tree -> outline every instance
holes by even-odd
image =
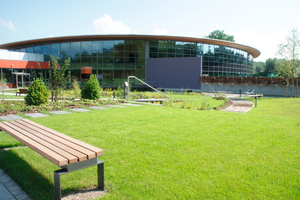
[[[278,46],[278,50],[277,55],[278,55],[282,58],[282,62],[277,62],[275,67],[277,72],[281,77],[286,78],[286,98],[287,96],[287,92],[288,88],[289,80],[292,79],[292,86],[291,97],[293,96],[294,76],[297,75],[297,70],[299,67],[299,63],[300,43],[300,35],[297,30],[298,29],[293,29],[289,34],[286,39],[286,41],[282,43]]]
[[[285,97],[287,97],[287,95],[289,83],[290,80],[293,75],[293,69],[292,71],[293,66],[291,61],[284,59],[280,59],[282,60],[277,60],[275,67],[275,71],[278,75],[280,77],[285,79],[286,89]],[[292,89],[293,91],[293,88]],[[292,93],[291,94],[292,96]]]
[[[224,30],[215,30],[211,32],[208,36],[204,36],[204,38],[210,38],[215,39],[224,40],[232,42],[235,42],[234,36],[229,35],[224,33]]]
[[[254,72],[254,76],[261,76],[261,72],[262,74],[265,70],[266,65],[265,62],[261,61],[256,62],[255,60],[253,63]]]
[[[51,65],[50,62],[48,63],[49,69],[49,74],[48,85],[50,89],[54,96],[54,100],[57,101],[58,97],[61,93],[66,87],[67,85],[71,83],[71,79],[70,70],[66,75],[66,70],[67,68],[70,64],[70,58],[64,60],[64,65],[60,66],[60,69],[58,63],[58,58],[54,57],[51,55],[50,54],[51,61]]]
[[[269,58],[266,60],[265,69],[264,76],[271,76],[269,75],[274,74],[275,64],[277,63],[278,59],[276,58]]]

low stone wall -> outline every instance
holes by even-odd
[[[265,96],[277,96],[284,97],[286,92],[286,86],[276,85],[277,84],[271,85],[257,85],[237,84],[231,84],[211,83],[201,83],[201,92],[218,92],[227,91],[231,89],[233,89],[233,93],[238,94],[240,89],[242,93],[248,91],[249,89],[253,90],[254,89],[256,94],[262,94]],[[290,86],[289,85],[287,94],[289,98],[291,96],[292,86]],[[296,89],[296,86],[294,86],[293,95],[295,98],[297,93]],[[298,97],[300,97],[300,85],[298,88]]]

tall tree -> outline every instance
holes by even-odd
[[[256,76],[261,76],[264,71],[265,71],[266,63],[262,61],[257,61],[259,62],[254,61],[253,63],[254,73],[253,71],[255,77]]]
[[[209,38],[223,40],[234,42],[235,42],[234,36],[227,34],[224,33],[224,30],[215,30],[211,32],[208,36],[204,36],[204,38]]]
[[[277,58],[268,58],[266,61],[265,67],[265,71],[264,76],[268,76],[269,74],[269,76],[274,73],[275,65],[278,60]]]
[[[286,98],[287,96],[287,92],[289,81],[291,78],[292,80],[292,85],[291,98],[293,95],[294,77],[297,73],[297,69],[299,68],[299,63],[300,43],[300,35],[297,30],[298,29],[293,29],[289,34],[284,42],[279,45],[277,54],[282,58],[282,61],[277,63],[275,67],[277,72],[283,77],[286,78],[286,84],[287,82],[286,91]]]
[[[59,67],[58,62],[58,58],[54,57],[51,55],[50,54],[51,60],[51,64],[50,62],[48,63],[49,69],[49,74],[48,85],[53,93],[54,95],[54,100],[57,101],[59,95],[61,94],[62,90],[66,88],[67,84],[69,84],[71,81],[70,70],[67,74],[66,70],[69,65],[70,61],[70,58],[66,59],[64,62],[64,64]]]

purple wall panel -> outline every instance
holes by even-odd
[[[180,89],[182,88],[187,89],[185,88],[194,89],[200,89],[200,82],[201,66],[202,62],[201,61],[201,57],[186,57],[188,58],[182,57],[184,58],[148,58],[147,60],[146,79],[149,83],[155,87],[160,88],[176,88]]]

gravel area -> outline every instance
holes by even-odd
[[[253,108],[254,104],[250,101],[243,99],[231,99],[232,105],[224,109],[221,110],[223,111],[227,111],[231,112],[244,113],[249,111]]]
[[[102,197],[105,192],[106,191],[101,190],[97,188],[93,188],[93,189],[84,190],[74,191],[70,193],[63,196],[62,200],[82,200],[95,199],[101,197]]]

